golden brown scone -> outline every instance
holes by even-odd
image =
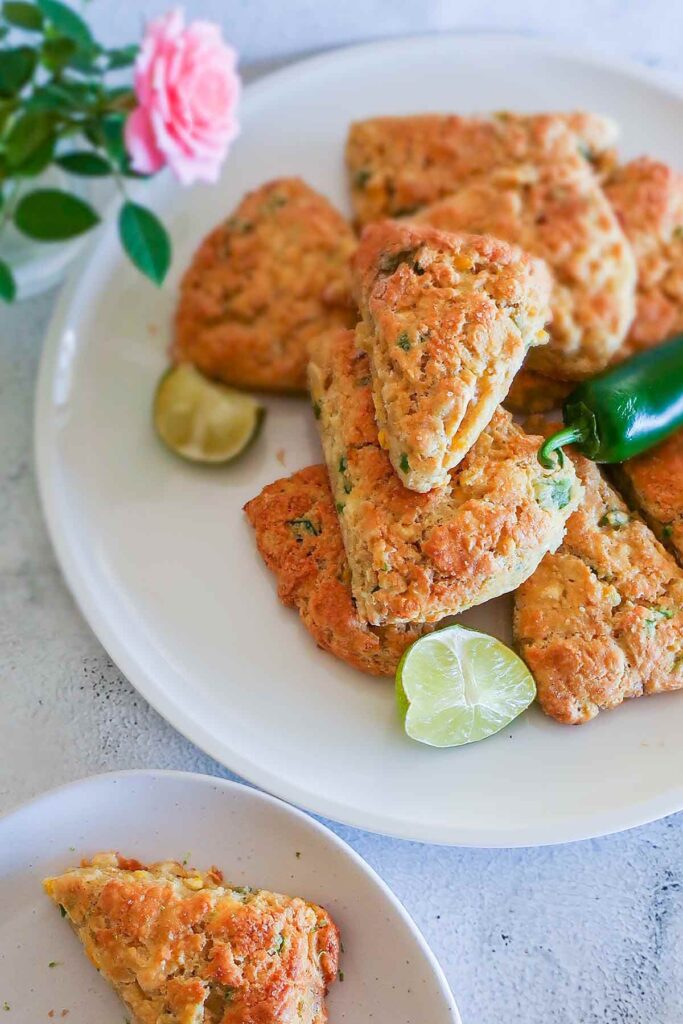
[[[618,362],[644,349],[654,346],[683,331],[683,175],[661,162],[646,157],[642,157],[612,171],[605,184],[605,192],[634,251],[637,269],[636,304],[635,316],[625,340],[613,356],[613,361]],[[525,367],[516,377],[505,404],[514,412],[544,412],[560,405],[566,395],[557,390],[563,386],[546,378],[528,373]]]
[[[379,443],[372,398],[368,357],[356,349],[353,331],[338,330],[317,340],[309,366],[309,379],[351,574],[351,588],[361,617],[372,623],[433,622],[514,589],[531,574],[545,552],[560,545],[565,521],[580,499],[581,490],[568,460],[564,469],[544,470],[536,458],[540,439],[528,436],[513,423],[509,414],[497,409],[488,427],[443,486],[421,495],[404,487]]]
[[[307,468],[269,485],[245,506],[245,511],[256,534],[257,545],[266,565],[276,575],[280,600],[284,605],[296,608],[304,624],[320,647],[363,672],[379,676],[394,675],[401,656],[407,647],[430,628],[419,624],[377,627],[369,625],[359,617],[350,589],[350,573],[325,465]]]
[[[678,431],[656,448],[622,464],[610,467],[615,479],[626,500],[642,514],[658,538],[676,557],[683,565],[683,431]]]
[[[550,277],[544,264],[518,249],[489,236],[447,234],[428,225],[385,221],[365,227],[354,262],[354,287],[363,319],[356,332],[357,343],[369,356],[380,441],[405,487],[424,493],[447,482],[448,472],[460,462],[490,420],[530,347],[548,341],[544,325],[549,318]]]
[[[567,114],[517,115],[502,113],[487,117],[464,117],[434,114],[399,117],[379,117],[352,124],[347,141],[346,157],[356,218],[361,225],[388,217],[406,215],[449,194],[473,177],[501,166],[541,161],[555,163],[580,152],[595,169],[602,170],[612,165],[611,150],[618,135],[613,121],[588,113],[576,112]]]
[[[576,382],[556,380],[539,373],[524,366],[514,378],[509,392],[503,402],[504,407],[513,413],[519,413],[528,415],[541,413],[560,408],[568,394],[576,387]]]
[[[683,688],[683,572],[637,515],[631,514],[617,492],[606,482],[596,465],[575,453],[570,454],[586,493],[580,508],[569,518],[565,540],[555,554],[547,554],[534,574],[520,587],[515,596],[514,632],[518,648],[536,679],[539,703],[547,714],[563,723],[580,724],[632,697]],[[529,427],[547,433],[556,427],[533,418]]]
[[[328,1018],[324,1003],[327,987],[338,975],[339,933],[327,912],[315,905],[267,891],[225,885],[217,868],[203,874],[174,862],[146,865],[105,852],[62,875],[44,880],[45,890],[71,922],[93,964],[113,986],[139,1024],[323,1024]]]
[[[664,163],[645,157],[641,157],[615,170],[606,182],[605,189],[635,253],[638,271],[636,314],[627,339],[617,355],[619,360],[657,344],[683,330],[683,176]]]
[[[349,259],[356,245],[350,226],[329,202],[301,180],[296,178],[271,181],[247,195],[229,219],[210,233],[201,244],[182,280],[175,324],[174,360],[188,361],[209,376],[239,387],[281,391],[303,391],[306,386],[306,349],[308,341],[323,330],[340,325],[354,326],[357,316],[351,296]]]
[[[589,164],[575,151],[559,161],[518,164],[482,175],[453,194],[421,210],[414,218],[447,231],[471,231],[489,234],[515,244],[546,261],[552,275],[550,343],[529,353],[525,366],[557,379],[581,379],[603,370],[624,341],[635,311],[636,266],[633,252],[606,197]]]

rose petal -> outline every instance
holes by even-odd
[[[151,174],[161,169],[165,163],[164,155],[159,149],[156,142],[155,135],[148,113],[143,107],[137,107],[127,118],[124,128],[124,141],[126,150],[130,158],[132,168],[138,173]]]

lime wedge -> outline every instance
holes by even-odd
[[[253,397],[206,378],[190,364],[180,364],[168,370],[160,379],[154,399],[153,418],[157,432],[165,444],[175,453],[188,460],[204,463],[223,463],[231,461],[241,454],[257,434],[265,411]]]
[[[411,739],[437,747],[451,747],[478,741],[495,733],[506,726],[529,706],[536,694],[535,681],[522,660],[499,640],[459,625],[453,625],[419,638],[405,652],[397,668],[396,679],[397,702],[406,733]]]

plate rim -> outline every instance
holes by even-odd
[[[237,754],[197,720],[186,716],[166,693],[158,678],[151,675],[112,627],[109,617],[78,567],[78,559],[61,524],[58,491],[51,478],[59,459],[56,447],[52,448],[57,433],[53,428],[56,409],[50,394],[56,366],[79,283],[79,273],[101,240],[116,229],[111,211],[118,201],[114,197],[104,213],[103,222],[81,254],[59,296],[46,331],[37,377],[34,405],[34,459],[39,500],[50,541],[65,582],[83,618],[126,679],[173,728],[222,765],[279,800],[346,825],[405,840],[439,845],[484,848],[523,848],[586,840],[635,828],[683,809],[683,783],[628,807],[545,825],[507,827],[500,831],[489,827],[463,828],[453,821],[421,826],[380,810],[358,812],[350,805],[312,793],[260,767],[258,762]],[[658,89],[665,96],[683,103],[683,83],[671,74],[588,47],[566,46],[553,41],[512,32],[448,32],[413,34],[333,48],[286,65],[264,75],[245,87],[242,103],[243,110],[280,83],[318,67],[343,62],[365,52],[409,50],[417,44],[515,46],[623,75]],[[168,180],[159,187],[168,187]]]
[[[399,898],[376,870],[342,838],[326,825],[300,809],[279,798],[244,783],[198,772],[191,772],[173,769],[137,768],[97,773],[64,783],[37,794],[0,816],[0,838],[5,828],[11,828],[13,821],[24,814],[35,810],[42,803],[48,804],[68,792],[75,792],[101,782],[124,782],[131,778],[168,781],[190,781],[194,784],[220,789],[228,793],[248,794],[249,798],[268,807],[276,808],[328,842],[374,884],[403,921],[424,958],[435,980],[446,1007],[451,1024],[463,1024],[456,1000],[442,967],[419,927]]]

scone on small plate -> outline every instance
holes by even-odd
[[[93,964],[113,986],[133,1016],[135,1024],[275,1024],[323,1024],[327,1019],[325,997],[327,986],[338,976],[339,932],[327,913],[319,906],[265,890],[229,887],[216,867],[202,873],[172,861],[146,865],[113,853],[101,853],[78,867],[44,881],[45,890],[75,930]]]
[[[384,221],[364,229],[354,263],[354,287],[363,319],[356,332],[357,344],[368,354],[380,440],[404,486],[424,493],[445,483],[449,472],[464,458],[504,398],[529,348],[546,343],[551,281],[545,264],[495,237],[441,232],[428,225]]]
[[[541,439],[527,434],[514,424],[509,413],[499,409],[462,462],[448,476],[446,484],[423,494],[405,488],[379,442],[373,404],[368,356],[357,349],[353,331],[328,332],[312,346],[309,378],[334,498],[351,573],[351,588],[360,616],[371,624],[434,622],[515,589],[536,567],[545,553],[561,544],[567,517],[578,505],[582,490],[569,459],[563,466],[545,470],[536,457]]]

